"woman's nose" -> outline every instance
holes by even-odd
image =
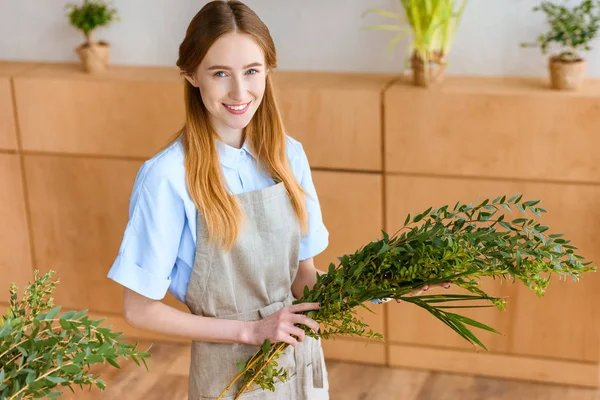
[[[245,87],[243,79],[239,78],[235,78],[233,79],[232,80],[232,84],[231,89],[229,95],[233,100],[244,100],[244,97]]]

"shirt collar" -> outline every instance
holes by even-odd
[[[250,156],[255,157],[251,151],[247,140],[246,139],[240,149],[230,146],[219,140],[215,139],[216,144],[219,156],[220,163],[225,166],[231,168],[235,167],[238,162],[246,157]]]

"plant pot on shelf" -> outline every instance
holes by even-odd
[[[412,53],[411,61],[411,65],[413,73],[413,78],[414,84],[418,86],[427,87],[440,84],[444,80],[446,64],[442,54],[438,52],[433,53],[431,58],[428,63],[428,69],[425,68],[425,63],[416,51]]]
[[[582,59],[568,60],[563,59],[557,56],[554,56],[549,58],[549,68],[552,88],[559,90],[578,90],[584,81],[587,65],[586,61]]]
[[[76,48],[76,52],[80,58],[84,71],[88,73],[100,73],[106,71],[108,67],[110,59],[110,44],[103,41],[99,41],[91,43],[87,42]]]

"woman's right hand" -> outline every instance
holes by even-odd
[[[263,319],[249,322],[248,344],[257,345],[262,345],[265,340],[269,339],[272,343],[277,342],[285,342],[295,347],[298,343],[304,341],[305,335],[304,330],[294,324],[302,324],[307,326],[312,329],[316,333],[319,329],[318,323],[305,315],[296,313],[313,310],[318,310],[320,307],[319,303],[301,303],[299,304],[284,307],[276,312]],[[297,336],[298,340],[291,336],[291,335]]]

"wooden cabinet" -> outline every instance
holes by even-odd
[[[381,94],[385,86],[391,80],[391,75],[311,72],[282,72],[275,75],[276,96],[286,130],[294,137],[302,142],[313,168],[331,168],[349,170],[382,171],[381,145],[382,141],[381,129],[382,125]]]
[[[8,302],[10,298],[9,288],[11,282],[15,282],[19,287],[19,293],[22,293],[23,286],[32,280],[31,252],[27,226],[26,207],[25,203],[21,170],[18,156],[14,154],[6,154],[0,153],[0,284],[0,302]]]
[[[548,211],[542,222],[567,236],[585,257],[597,263],[600,184],[597,129],[600,125],[600,81],[589,81],[580,92],[550,91],[543,80],[530,78],[448,77],[442,86],[428,89],[417,88],[391,75],[312,72],[275,72],[273,83],[286,131],[302,143],[311,164],[325,223],[330,233],[330,246],[314,260],[317,267],[325,270],[330,262],[380,237],[382,229],[394,233],[406,217],[429,207],[522,192],[526,198],[539,199]],[[105,75],[84,75],[75,64],[0,63],[0,219],[0,241],[0,280],[26,283],[34,268],[57,270],[60,281],[55,298],[65,308],[87,309],[96,317],[103,316],[129,336],[162,340],[179,340],[129,328],[122,316],[122,287],[105,277],[117,254],[128,217],[129,198],[139,165],[164,147],[184,122],[182,79],[176,69],[114,66]],[[508,297],[508,310],[480,309],[465,313],[500,330],[501,335],[475,331],[491,351],[478,352],[435,318],[411,304],[370,305],[375,313],[359,312],[372,329],[385,335],[385,341],[340,338],[322,343],[328,359],[594,386],[598,386],[600,373],[600,320],[596,305],[600,300],[600,275],[588,274],[578,283],[554,280],[543,299],[519,284],[482,281],[483,288],[491,294]],[[185,311],[186,307],[168,294],[164,302]],[[7,288],[0,293],[0,306],[8,300]]]
[[[144,68],[113,66],[106,75],[97,76],[83,73],[77,65],[67,64],[49,64],[34,69],[15,78],[16,101],[18,109],[23,150],[29,151],[127,157],[149,158],[163,146],[185,123],[182,79],[173,68]]]
[[[597,128],[600,124],[600,82],[591,80],[580,92],[559,92],[548,89],[542,79],[479,77],[449,77],[441,87],[423,90],[402,82],[391,86],[385,93],[385,122],[386,230],[393,231],[402,224],[408,212],[414,215],[431,206],[453,205],[458,201],[476,203],[486,198],[522,193],[526,199],[539,199],[548,212],[538,219],[554,232],[564,233],[587,259],[597,264],[599,258],[597,225],[600,215],[597,205],[600,198]],[[501,335],[473,329],[490,351],[475,352],[472,346],[428,313],[414,306],[387,306],[387,321],[390,343],[388,354],[390,365],[581,385],[599,386],[600,315],[595,304],[599,303],[600,275],[589,273],[579,282],[559,280],[556,274],[545,296],[539,298],[521,283],[482,280],[482,288],[490,294],[507,298],[507,310],[501,312],[493,308],[469,310],[464,313],[499,330]],[[522,215],[516,208],[512,213]]]
[[[596,134],[600,126],[600,83],[593,81],[586,85],[583,92],[559,92],[548,89],[535,79],[450,77],[440,89],[424,90],[405,84],[395,84],[385,93],[385,136],[386,172],[397,173],[501,178],[588,182],[600,182],[600,160],[597,149],[600,144],[600,137]]]
[[[0,150],[17,150],[17,141],[15,117],[15,108],[13,102],[12,80],[14,76],[33,67],[36,64],[25,62],[0,62]]]
[[[350,172],[314,171],[313,178],[321,206],[324,222],[330,234],[330,243],[327,249],[315,258],[315,265],[320,269],[326,271],[330,263],[338,264],[337,257],[354,252],[363,245],[381,237],[381,228],[383,217],[382,186],[382,175]],[[361,362],[362,359],[370,363],[385,364],[385,346],[383,341],[375,339],[367,341],[361,338],[347,338],[341,337],[323,342],[324,352],[329,359],[334,359]],[[384,306],[367,303],[372,312],[359,308],[358,315],[376,332],[385,334],[384,315]]]
[[[105,277],[117,255],[128,219],[129,200],[135,177],[141,165],[139,161],[47,155],[26,155],[25,160],[35,255],[35,264],[42,272],[51,269],[56,270],[61,282],[57,287],[56,302],[66,307],[90,309],[98,313],[121,314],[123,287]],[[169,304],[185,309],[177,300],[169,296]]]

